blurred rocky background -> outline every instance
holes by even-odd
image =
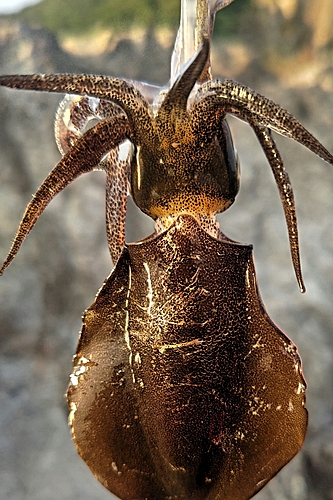
[[[84,308],[92,303],[96,292],[112,267],[106,244],[104,217],[104,179],[102,173],[92,173],[79,179],[52,202],[0,282],[0,321],[1,351],[0,380],[0,499],[9,500],[106,500],[113,497],[95,479],[76,453],[67,424],[67,410],[64,397]],[[253,243],[261,293],[270,315],[298,345],[308,385],[307,402],[310,417],[308,434],[302,451],[256,498],[260,500],[333,500],[333,234],[333,169],[302,147],[286,139],[277,138],[296,194],[300,232],[302,262],[307,291],[304,296],[299,293],[290,261],[287,236],[282,209],[270,170],[249,126],[235,119],[229,119],[242,166],[241,191],[234,206],[220,217],[221,228],[229,237],[245,243]],[[179,16],[179,0],[94,1],[90,0],[46,0],[15,15],[0,17],[0,73],[65,72],[95,72],[165,84],[168,80],[170,56]],[[213,76],[233,78],[256,89],[292,112],[329,150],[333,151],[333,5],[331,0],[237,0],[218,15],[213,48]],[[53,120],[60,96],[0,89],[0,256],[4,259],[26,204],[37,187],[59,159],[53,136]],[[127,240],[134,241],[152,232],[153,224],[130,204]]]

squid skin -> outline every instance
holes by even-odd
[[[229,113],[241,118],[253,128],[275,177],[285,214],[294,269],[301,290],[305,291],[301,270],[295,202],[289,178],[271,132],[275,131],[300,143],[333,166],[333,156],[288,112],[267,98],[236,82],[210,80],[209,37],[203,35],[199,51],[174,79],[173,84],[162,100],[152,103],[140,90],[137,83],[97,75],[12,75],[0,77],[0,85],[15,88],[53,92],[71,92],[81,98],[66,98],[57,116],[57,142],[64,156],[39,188],[28,206],[10,251],[0,270],[1,275],[15,257],[21,245],[51,199],[81,174],[96,170],[106,171],[106,220],[109,248],[116,266],[102,287],[93,305],[86,311],[68,391],[69,418],[74,440],[80,454],[103,485],[123,500],[247,500],[257,493],[300,450],[306,431],[305,382],[296,346],[269,318],[259,295],[251,247],[230,240],[220,232],[215,216],[234,203],[239,187],[239,165],[225,117]],[[127,185],[137,206],[156,221],[156,233],[138,243],[124,244]],[[118,150],[127,140],[132,146],[122,160]],[[92,117],[99,122],[90,129],[83,131]]]
[[[218,240],[207,234],[190,215],[182,215],[163,233],[134,244],[126,245],[116,267],[105,282],[92,306],[86,310],[67,397],[69,405],[72,434],[79,453],[102,484],[121,499],[178,500],[247,500],[257,493],[279,470],[297,454],[303,442],[307,425],[307,411],[305,407],[305,382],[296,346],[272,321],[265,310],[258,291],[251,246],[235,243],[223,236]]]

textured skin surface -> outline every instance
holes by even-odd
[[[307,421],[304,405],[304,384],[296,348],[269,319],[260,302],[249,248],[212,239],[196,225],[192,216],[204,227],[210,227],[217,212],[225,210],[233,201],[238,189],[238,170],[224,120],[226,112],[242,117],[253,127],[270,163],[282,196],[288,225],[294,266],[301,286],[296,220],[292,192],[281,158],[266,127],[297,140],[330,163],[333,159],[326,149],[291,115],[268,99],[235,82],[225,81],[204,83],[189,106],[190,92],[203,72],[209,56],[209,43],[206,39],[196,57],[166,95],[154,117],[147,102],[134,86],[122,80],[91,75],[41,75],[0,77],[0,84],[11,87],[58,92],[68,91],[109,100],[123,109],[124,114],[108,117],[80,136],[86,112],[72,109],[71,122],[80,132],[77,139],[72,135],[59,137],[66,154],[39,189],[28,207],[9,255],[1,270],[8,266],[22,242],[50,200],[81,173],[100,168],[106,154],[129,138],[136,149],[130,181],[134,200],[142,211],[160,220],[160,229],[178,221],[167,233],[125,250],[114,272],[86,317],[74,370],[69,398],[74,437],[83,457],[102,483],[122,498],[205,498],[243,500],[251,497],[295,455],[303,442]],[[123,224],[123,208],[117,197],[121,183],[115,182],[115,204],[108,214],[117,228]],[[107,195],[113,195],[108,176]],[[120,223],[113,215],[119,207]],[[122,182],[127,178],[120,172]]]
[[[12,75],[0,77],[0,85],[15,88],[56,92],[64,92],[95,97],[109,101],[121,107],[127,116],[129,126],[123,135],[121,129],[117,131],[123,139],[112,145],[109,151],[127,138],[131,140],[136,149],[136,154],[131,164],[131,193],[135,202],[140,209],[154,219],[185,213],[204,215],[209,219],[228,208],[233,202],[238,190],[237,167],[228,154],[231,147],[220,141],[221,134],[226,125],[224,120],[227,113],[240,117],[252,126],[266,155],[279,189],[285,213],[294,268],[301,291],[305,291],[300,265],[297,223],[293,192],[280,155],[269,132],[273,130],[300,143],[333,166],[333,155],[292,115],[269,99],[245,86],[231,80],[208,81],[200,86],[195,95],[193,104],[189,106],[190,93],[196,83],[205,72],[206,64],[209,60],[210,44],[208,38],[203,38],[203,43],[194,60],[169,90],[154,117],[148,102],[134,84],[121,80],[104,76],[60,74],[56,75]],[[123,213],[120,213],[120,223],[115,220],[116,240],[123,242],[123,237],[118,238],[123,225]],[[109,246],[114,256],[119,256],[119,244]],[[82,149],[94,147],[88,135],[86,142],[81,145]],[[22,238],[11,251],[11,261],[22,242]],[[94,167],[99,164],[102,154]]]
[[[137,89],[131,83],[115,78],[111,78],[106,76],[86,75],[59,74],[55,75],[24,75],[24,88],[34,90],[38,89],[46,91],[83,95],[87,95],[112,101],[121,106],[128,116],[134,130],[138,128],[148,133],[151,127],[148,103]],[[22,87],[22,75],[13,75],[6,77],[2,77],[2,82],[6,78],[8,84],[14,88]]]
[[[77,140],[73,146],[47,177],[34,195],[31,201],[27,206],[11,249],[6,259],[1,268],[0,273],[2,274],[14,258],[22,243],[50,201],[61,191],[76,178],[80,175],[92,171],[98,165],[105,154],[119,144],[124,141],[130,130],[127,118],[123,116],[118,116],[102,121]]]
[[[265,485],[300,449],[306,431],[305,384],[296,347],[269,318],[258,295],[251,247],[227,241],[218,241],[206,234],[190,216],[182,216],[165,233],[126,247],[114,271],[106,281],[94,303],[86,312],[74,364],[68,396],[73,436],[80,454],[103,484],[122,499],[205,499],[244,500],[249,498]]]
[[[130,147],[126,159],[120,157],[118,145],[107,153],[98,164],[94,166],[94,170],[104,170],[106,174],[106,227],[108,244],[113,263],[117,262],[125,242],[125,228],[127,201],[128,181],[132,154],[132,148]],[[121,108],[112,102],[93,98],[66,95],[58,109],[55,122],[55,135],[59,151],[65,156],[78,139],[83,135],[88,124],[91,120],[100,121],[120,116],[126,118]]]

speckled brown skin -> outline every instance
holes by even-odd
[[[22,243],[33,227],[41,214],[52,199],[77,177],[84,173],[92,171],[96,165],[98,165],[105,154],[124,140],[125,135],[130,135],[130,129],[127,117],[121,116],[108,119],[101,122],[89,130],[81,137],[77,140],[73,146],[47,177],[34,195],[27,207],[22,219],[17,233],[10,251],[0,270],[0,275],[7,268],[17,253]]]
[[[296,119],[285,110],[265,97],[234,81],[208,81],[200,86],[190,104],[187,99],[196,82],[206,71],[206,65],[209,58],[209,40],[203,37],[203,44],[195,59],[175,83],[166,96],[156,115],[152,115],[148,102],[134,85],[128,82],[110,77],[90,75],[14,75],[0,77],[0,85],[15,88],[60,92],[92,96],[115,104],[121,108],[127,116],[130,132],[124,135],[119,143],[129,137],[135,147],[130,176],[132,197],[140,209],[155,219],[167,218],[181,213],[204,214],[211,219],[215,214],[228,208],[233,202],[238,191],[238,168],[230,145],[231,139],[225,140],[226,114],[231,113],[247,121],[254,129],[273,171],[280,193],[286,217],[293,263],[300,288],[305,291],[300,265],[297,223],[292,189],[282,161],[268,130],[273,130],[299,142],[332,165],[333,157]],[[119,241],[118,246],[111,242],[110,248],[115,260],[119,255],[123,241],[124,214],[120,214],[120,223],[109,226],[109,240]],[[118,192],[116,178],[113,184],[115,188],[113,194],[118,203],[114,206],[109,202],[110,220],[115,220],[116,206],[123,206],[124,194],[120,195],[126,180],[122,174]],[[26,234],[19,230],[14,246],[2,272],[15,255]],[[69,161],[68,170],[72,169]]]
[[[218,241],[202,230],[192,216],[180,216],[167,231],[142,242],[126,246],[116,267],[101,289],[94,303],[86,312],[74,364],[74,369],[68,395],[72,433],[80,454],[101,482],[121,499],[184,500],[192,499],[247,500],[259,490],[299,451],[306,431],[305,384],[296,347],[270,319],[261,301],[257,287],[251,247],[228,241]]]
[[[106,217],[107,239],[110,252],[113,262],[117,262],[123,248],[125,240],[125,229],[128,187],[128,180],[130,169],[132,148],[130,148],[127,158],[123,159],[119,156],[119,147],[114,146],[93,169],[106,171]],[[59,151],[64,155],[68,153],[79,137],[83,135],[87,126],[91,120],[102,120],[121,116],[126,117],[122,109],[114,103],[104,100],[66,95],[58,109],[55,122],[55,135]]]
[[[0,86],[86,95],[100,99],[98,104],[86,98],[69,101],[71,131],[62,122],[62,111],[58,114],[57,131],[63,158],[43,183],[28,206],[9,254],[0,272],[10,264],[23,241],[50,200],[81,173],[102,168],[107,172],[107,223],[111,254],[118,263],[85,316],[68,394],[71,427],[79,452],[101,482],[122,499],[176,500],[182,499],[247,500],[261,488],[300,450],[306,430],[305,384],[296,347],[270,320],[259,297],[250,247],[231,242],[217,230],[215,214],[229,207],[238,192],[239,170],[225,116],[229,112],[245,120],[253,127],[273,171],[285,210],[293,261],[300,288],[304,290],[299,259],[297,225],[292,189],[280,155],[270,134],[271,129],[296,140],[333,165],[333,157],[294,117],[273,102],[236,82],[214,81],[204,83],[191,95],[196,82],[206,75],[210,41],[204,38],[202,48],[170,90],[154,116],[148,102],[134,85],[118,79],[90,75],[0,76]],[[157,234],[133,245],[123,246],[126,181],[131,183],[132,195],[139,208],[156,220]],[[134,152],[121,166],[117,149],[126,139],[132,143]],[[85,133],[84,127],[91,114],[102,121]]]

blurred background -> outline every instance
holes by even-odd
[[[74,499],[107,500],[113,496],[99,484],[76,453],[67,424],[67,409],[64,397],[84,309],[91,304],[97,291],[112,268],[106,242],[104,215],[104,175],[98,172],[81,177],[53,201],[20,251],[18,257],[0,280],[0,334],[1,338],[0,385],[0,498],[8,500],[70,500]],[[253,244],[261,294],[271,317],[298,344],[308,385],[307,402],[310,417],[308,434],[302,452],[255,498],[259,500],[333,500],[333,195],[333,169],[302,147],[286,139],[277,139],[295,190],[299,221],[302,261],[307,294],[299,294],[290,259],[284,217],[272,174],[249,126],[231,117],[230,122],[242,167],[241,191],[233,207],[219,217],[222,231],[235,240]],[[164,84],[168,81],[171,52],[179,20],[180,0],[45,0],[22,10],[9,13],[5,3],[0,0],[0,73],[65,72],[100,73]],[[218,13],[212,51],[213,76],[233,78],[257,90],[289,110],[329,149],[333,151],[333,2],[329,0],[236,0],[230,6]],[[53,122],[60,96],[0,89],[0,261],[5,258],[25,207],[32,194],[60,158],[53,137]],[[152,232],[154,224],[129,204],[127,241],[136,241]]]

